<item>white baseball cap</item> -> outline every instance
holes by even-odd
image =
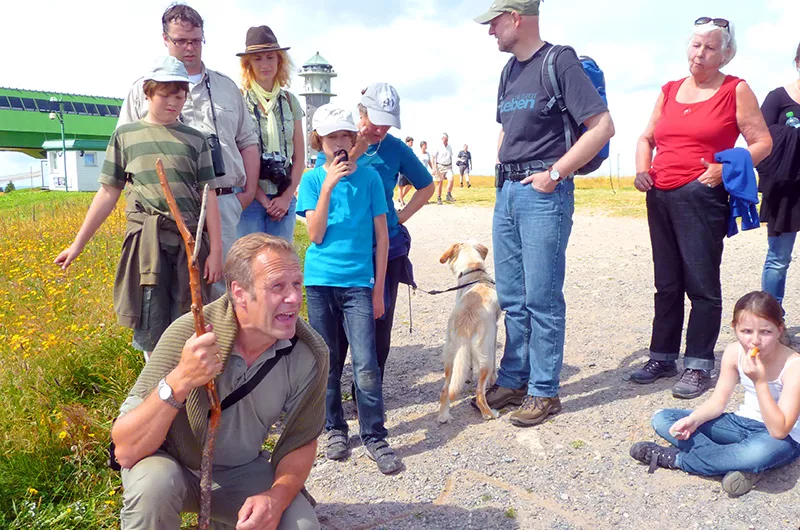
[[[374,125],[381,126],[392,126],[397,128],[401,128],[400,119],[400,98],[396,90],[392,86],[387,83],[375,83],[368,86],[364,92],[361,99],[361,104],[366,107],[369,119]]]
[[[332,103],[328,103],[317,108],[313,115],[312,124],[315,131],[321,136],[326,136],[337,131],[342,131],[359,132],[350,113]]]
[[[151,80],[158,82],[190,82],[189,76],[184,64],[174,57],[168,55],[156,59],[152,68],[144,77],[145,81]]]

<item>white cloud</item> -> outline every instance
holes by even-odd
[[[299,66],[317,51],[329,60],[339,75],[332,82],[339,103],[352,109],[366,83],[387,80],[400,91],[403,128],[399,134],[436,144],[442,131],[448,132],[455,147],[468,143],[475,159],[476,173],[492,174],[496,148],[495,97],[500,72],[509,55],[500,53],[486,28],[470,20],[489,6],[490,0],[411,0],[407,2],[364,0],[335,3],[319,0],[263,2],[259,0],[226,1],[189,1],[205,18],[207,43],[203,51],[206,64],[239,80],[237,53],[243,47],[246,30],[252,25],[269,24]],[[550,41],[571,44],[579,53],[593,56],[606,72],[609,102],[618,133],[612,141],[612,162],[619,156],[623,174],[632,174],[636,139],[645,126],[661,85],[686,75],[685,45],[693,20],[700,15],[725,16],[736,24],[740,52],[726,71],[747,79],[761,100],[771,89],[797,78],[791,62],[797,44],[796,21],[800,19],[800,3],[795,0],[768,0],[760,5],[719,0],[704,0],[700,9],[696,0],[675,0],[668,5],[648,2],[564,0],[542,3],[542,36]],[[98,0],[81,0],[70,4],[48,0],[36,4],[37,13],[48,13],[31,21],[28,5],[17,1],[6,6],[0,22],[1,84],[7,86],[122,97],[157,55],[165,53],[161,39],[160,17],[167,3],[163,0],[109,3]],[[38,162],[19,154],[0,153],[0,175],[24,171]],[[292,91],[302,92],[302,79],[294,79]]]

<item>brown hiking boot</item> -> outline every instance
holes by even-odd
[[[486,392],[486,400],[489,407],[495,410],[499,410],[509,405],[513,405],[517,406],[521,404],[527,394],[527,386],[520,389],[511,389],[499,386],[495,382]],[[474,408],[478,409],[475,397],[469,401]]]
[[[544,397],[526,396],[519,409],[511,414],[509,418],[511,423],[516,426],[523,427],[534,426],[543,422],[548,416],[553,415],[561,411],[561,403],[559,397]]]

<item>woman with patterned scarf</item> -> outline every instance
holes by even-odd
[[[242,73],[242,94],[247,108],[257,125],[261,148],[261,164],[258,187],[254,201],[242,213],[238,228],[239,237],[258,231],[281,237],[293,243],[296,203],[295,192],[304,170],[305,146],[302,122],[304,113],[296,96],[284,89],[290,82],[293,65],[287,53],[288,47],[281,47],[269,26],[250,27],[246,37],[246,51],[237,54],[240,58]]]

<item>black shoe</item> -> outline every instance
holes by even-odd
[[[367,455],[371,460],[375,461],[382,474],[391,474],[397,472],[402,468],[402,464],[400,460],[389,445],[385,440],[379,440],[365,444]]]
[[[682,399],[692,399],[698,397],[711,387],[711,382],[710,371],[706,370],[685,369],[679,381],[673,386],[672,393],[674,397]]]
[[[631,446],[629,453],[631,457],[642,463],[649,465],[648,472],[652,474],[658,466],[667,469],[679,469],[676,463],[676,457],[681,451],[674,446],[664,447],[652,442],[637,442]]]
[[[332,429],[327,432],[326,439],[326,458],[333,460],[341,460],[347,457],[349,452],[348,445],[349,441],[348,434],[342,430]]]
[[[677,367],[675,361],[658,361],[650,359],[646,362],[644,366],[636,371],[630,376],[630,380],[636,383],[643,384],[650,384],[663,377],[671,377],[677,375]]]
[[[471,183],[468,182],[467,184],[467,188],[471,188]]]

